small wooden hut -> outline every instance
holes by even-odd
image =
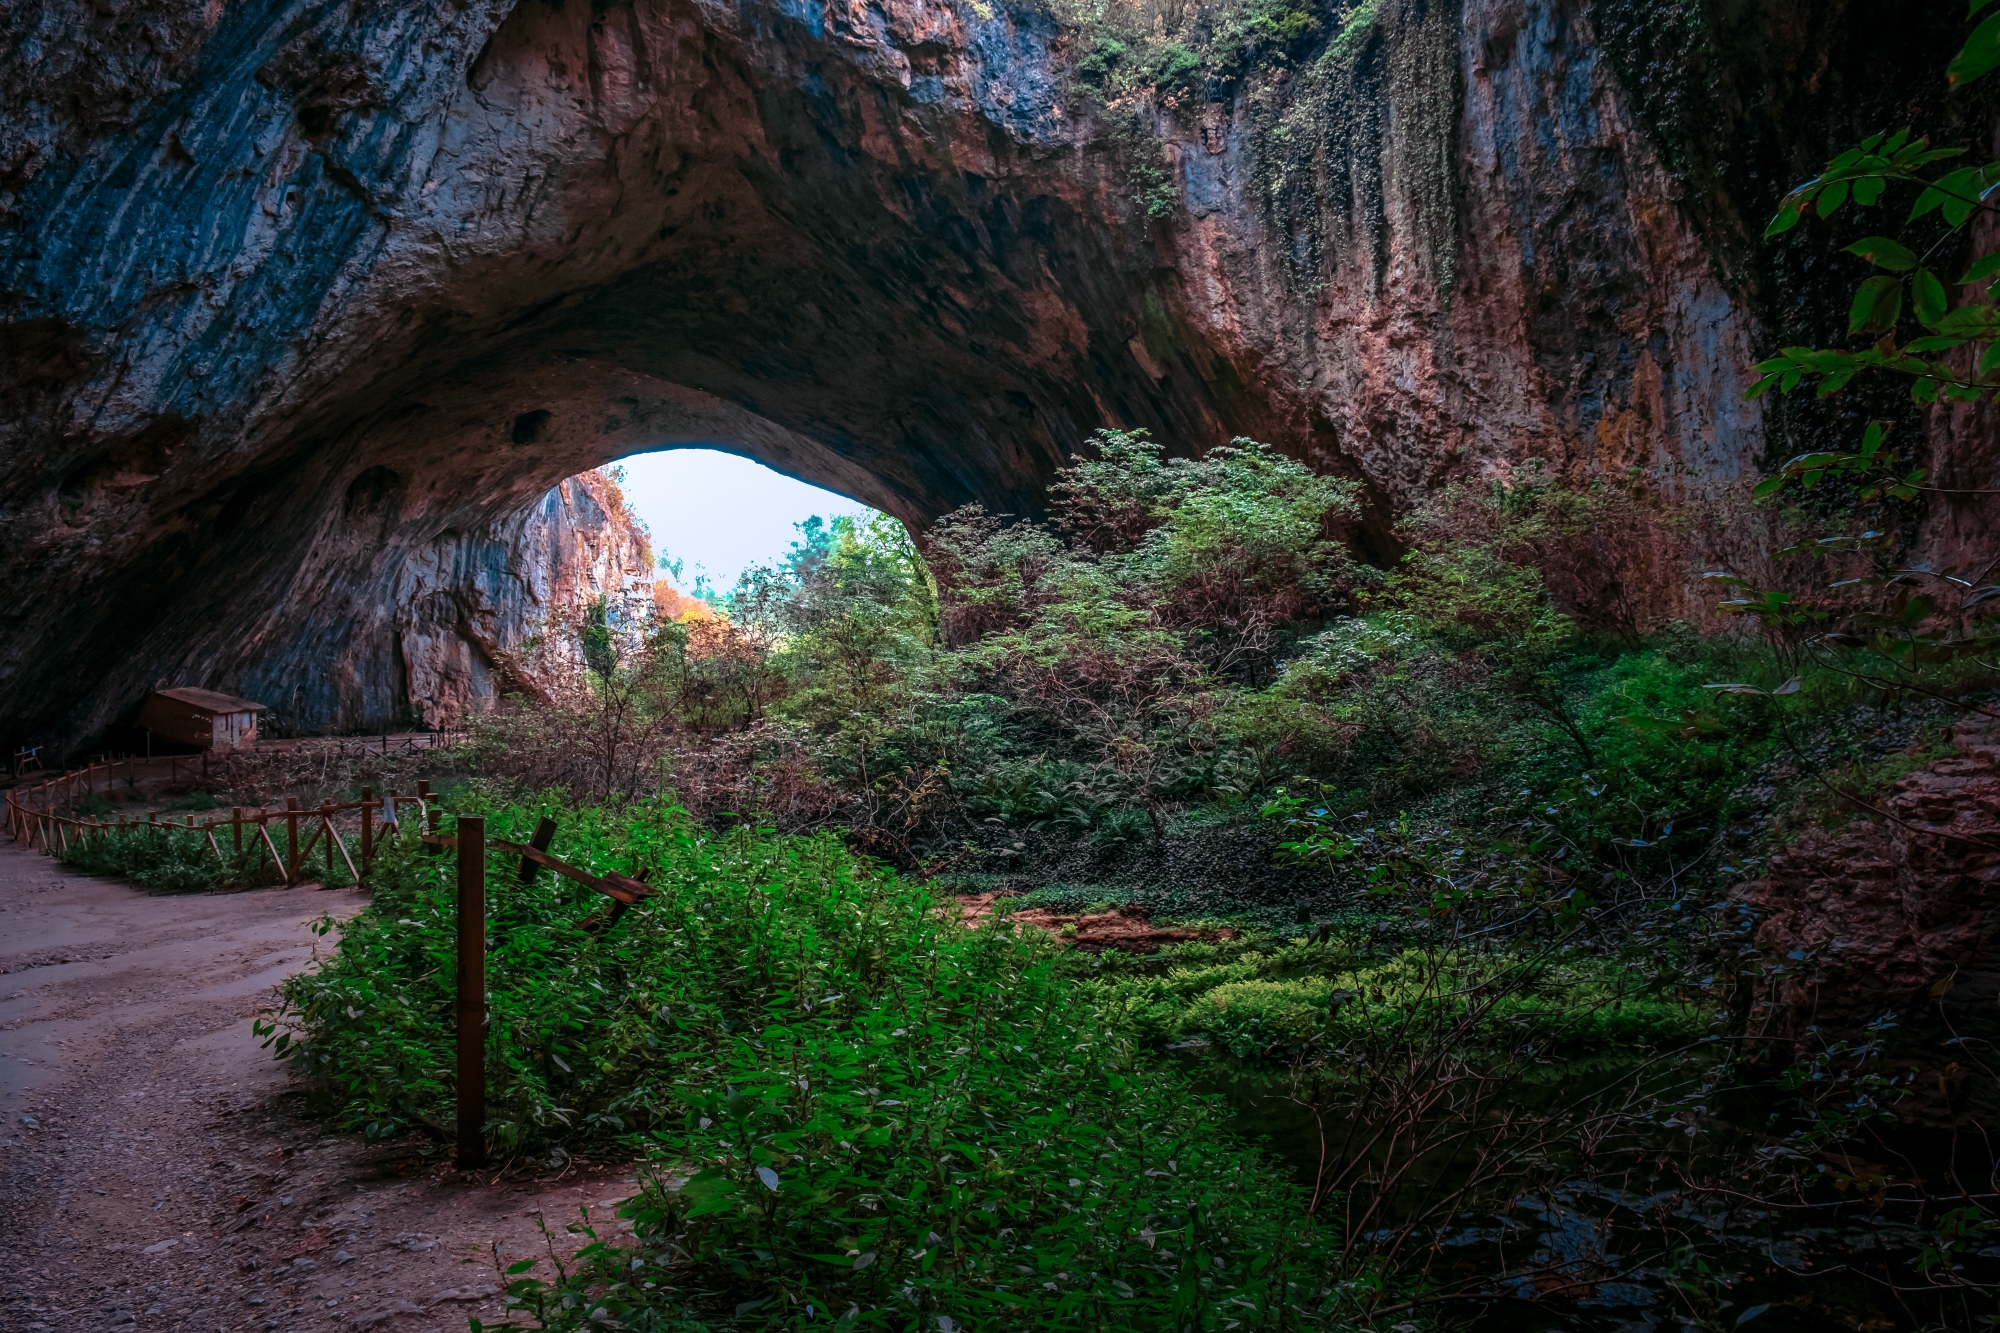
[[[155,691],[145,700],[138,715],[137,724],[162,740],[219,751],[256,744],[257,716],[266,706],[200,688],[180,687]]]

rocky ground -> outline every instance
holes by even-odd
[[[469,1316],[501,1320],[493,1246],[510,1259],[546,1254],[537,1217],[572,1250],[579,1242],[562,1230],[582,1206],[604,1219],[631,1179],[622,1168],[578,1168],[547,1181],[458,1173],[416,1143],[371,1148],[354,1135],[330,1135],[304,1115],[302,1094],[250,1031],[254,1016],[273,1002],[273,986],[311,962],[315,919],[357,909],[357,894],[275,889],[216,896],[152,897],[121,883],[79,878],[39,855],[0,845],[0,1253],[9,1280],[0,1290],[0,1327],[12,1333],[121,1333],[149,1331],[465,1330]]]

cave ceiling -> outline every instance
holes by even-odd
[[[328,727],[368,720],[366,657],[386,657],[400,573],[418,553],[522,510],[564,477],[633,452],[682,444],[728,448],[921,525],[966,502],[1031,514],[1052,471],[1100,425],[1147,429],[1180,452],[1251,435],[1362,483],[1370,516],[1352,536],[1367,555],[1393,555],[1393,516],[1448,481],[1494,475],[1530,456],[1582,473],[1662,466],[1694,489],[1732,484],[1761,450],[1762,409],[1739,401],[1759,329],[1753,297],[1679,199],[1682,186],[1591,23],[1623,8],[1542,0],[1389,1],[1293,162],[1315,181],[1304,213],[1248,87],[1218,88],[1207,103],[1105,106],[1075,82],[1071,34],[1030,0],[782,0],[566,0],[192,0],[147,6],[31,4],[9,8],[0,150],[0,738],[72,743],[98,734],[157,682],[320,692]],[[1686,610],[1685,571],[1635,554],[1620,587],[1661,615]]]

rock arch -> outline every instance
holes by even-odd
[[[1068,450],[1100,423],[1147,427],[1183,448],[1251,434],[1364,480],[1381,519],[1433,486],[1541,455],[1584,474],[1655,465],[1694,488],[1726,484],[1761,447],[1759,411],[1738,401],[1756,330],[1749,302],[1711,257],[1591,29],[1603,5],[1555,0],[1384,0],[1382,77],[1353,95],[1369,130],[1324,141],[1367,158],[1354,199],[1275,201],[1258,182],[1257,111],[1240,89],[1200,108],[1141,107],[1139,143],[1070,86],[1067,34],[1032,0],[267,0],[246,5],[177,0],[160,6],[14,6],[0,74],[0,737],[85,738],[161,677],[306,697],[325,727],[375,721],[395,653],[386,633],[405,570],[518,515],[561,478],[637,450],[688,442],[731,448],[919,523],[968,500],[1024,511]],[[1686,609],[1680,564],[1633,549],[1617,574],[1656,613]],[[1366,225],[1288,231],[1299,207],[1364,208]]]

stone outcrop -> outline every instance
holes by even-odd
[[[448,601],[479,585],[484,538],[565,477],[641,448],[721,444],[920,524],[968,500],[1030,511],[1051,471],[1097,425],[1146,426],[1178,449],[1250,434],[1364,483],[1370,513],[1354,537],[1374,557],[1393,555],[1392,517],[1433,488],[1543,457],[1577,481],[1638,479],[1662,524],[1610,535],[1571,593],[1580,612],[1638,627],[1697,609],[1686,574],[1695,559],[1754,568],[1763,534],[1728,514],[1733,488],[1774,436],[1790,442],[1815,419],[1740,402],[1748,363],[1789,320],[1825,317],[1794,285],[1774,290],[1756,220],[1834,144],[1939,101],[1957,16],[1815,0],[1658,7],[1627,0],[1328,0],[1281,62],[1106,106],[1077,82],[1084,33],[1035,0],[281,0],[8,7],[0,81],[0,737],[87,738],[159,678],[282,689],[303,725],[372,725],[399,707],[395,627],[415,569]]]
[[[655,591],[649,535],[627,510],[616,482],[594,470],[562,481],[531,506],[474,528],[448,531],[421,545],[389,545],[398,563],[370,579],[392,588],[387,598],[359,598],[338,582],[299,591],[312,600],[319,637],[291,640],[246,669],[220,677],[227,686],[271,707],[266,730],[281,734],[452,727],[490,708],[502,694],[542,689],[523,647],[552,623],[576,623],[602,598],[614,623],[649,614]],[[372,504],[388,506],[397,502],[392,482],[378,477]]]
[[[392,639],[386,693],[397,716],[371,717],[370,706],[385,696],[382,682],[366,681],[358,672],[382,657],[368,652],[332,661],[319,658],[265,664],[248,684],[277,692],[291,682],[289,724],[304,730],[322,730],[358,718],[364,727],[401,721],[424,727],[448,727],[489,709],[500,695],[511,691],[539,692],[540,684],[522,652],[526,640],[553,624],[580,622],[594,602],[604,600],[615,623],[650,609],[655,593],[649,536],[627,511],[617,484],[595,471],[565,480],[530,508],[473,533],[452,534],[409,554],[398,573],[395,597],[388,608],[355,607],[356,617],[387,614],[387,624],[357,626],[362,641],[386,632]]]
[[[1857,818],[1832,831],[1812,830],[1771,860],[1766,876],[1735,895],[1756,914],[1754,975],[1766,973],[1747,1021],[1750,1036],[1776,1042],[1779,1066],[1811,1057],[1833,1040],[1855,1041],[1881,1017],[1895,1018],[1889,1034],[1892,1070],[1910,1076],[1899,1111],[1912,1118],[1943,1124],[1974,1110],[1988,1116],[2000,1111],[2000,1069],[1991,1057],[2000,1047],[2000,724],[1982,717],[1954,728],[1955,753],[1901,780],[1878,804],[1890,819]]]

